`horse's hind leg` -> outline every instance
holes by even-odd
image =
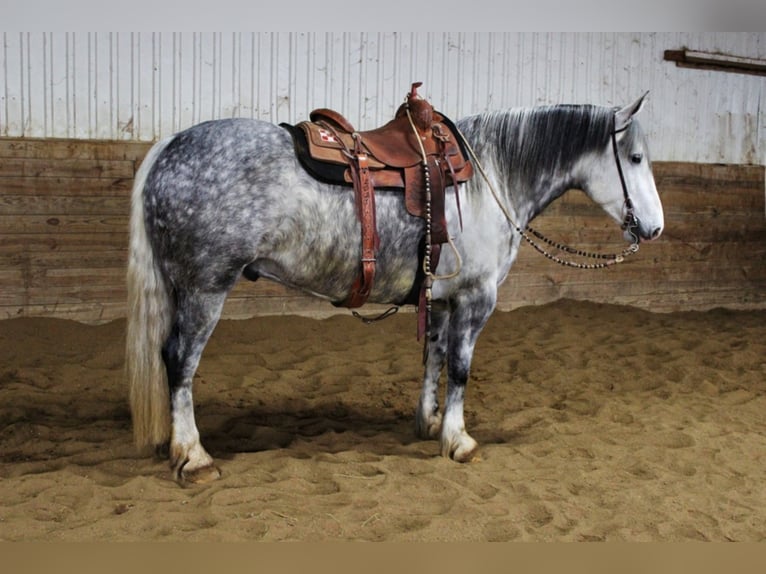
[[[439,410],[438,390],[440,376],[446,361],[448,342],[448,334],[449,312],[446,305],[440,307],[435,304],[431,316],[431,335],[428,345],[428,354],[426,362],[422,388],[415,417],[415,432],[418,437],[424,439],[431,439],[438,438],[441,430],[442,416]]]
[[[162,354],[167,370],[171,403],[172,427],[169,453],[171,466],[177,481],[182,482],[206,482],[217,479],[220,474],[211,457],[202,446],[195,420],[192,390],[192,381],[205,346],[220,316],[226,293],[195,293],[178,294],[176,317],[169,336],[162,349]]]

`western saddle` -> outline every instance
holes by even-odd
[[[352,124],[336,111],[322,108],[311,112],[310,119],[293,126],[283,124],[292,134],[297,155],[304,168],[314,177],[325,182],[353,186],[357,209],[357,216],[361,224],[362,246],[360,272],[346,300],[335,304],[352,308],[365,304],[373,286],[376,259],[379,243],[375,215],[375,189],[400,190],[404,193],[406,209],[412,215],[426,220],[423,268],[406,303],[427,304],[430,312],[430,293],[432,274],[438,263],[441,245],[449,240],[445,214],[445,191],[447,187],[466,181],[474,174],[461,138],[453,123],[417,94],[417,88],[423,84],[416,82],[393,118],[380,128],[357,133]],[[459,197],[455,185],[455,196],[459,206]]]

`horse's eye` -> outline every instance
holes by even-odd
[[[639,153],[635,153],[633,154],[632,154],[630,159],[632,163],[636,164],[640,164],[643,158],[643,154]]]

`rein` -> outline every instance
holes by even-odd
[[[618,130],[614,129],[615,116],[613,120],[611,137],[613,150],[623,193],[625,200],[626,213],[621,228],[628,231],[633,239],[633,243],[619,253],[603,254],[584,251],[551,240],[538,231],[528,225],[523,229],[517,224],[502,201],[470,144],[462,133],[458,131],[472,159],[488,186],[495,200],[509,223],[534,249],[552,261],[561,265],[581,269],[600,269],[624,262],[626,256],[636,253],[639,249],[639,240],[637,232],[639,221],[635,215],[633,205],[628,193],[627,187],[618,152],[616,135],[628,127]],[[549,252],[532,238],[530,234],[539,240],[556,249],[576,256],[603,260],[598,263],[583,263],[561,258]]]

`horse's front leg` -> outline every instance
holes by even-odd
[[[434,439],[440,436],[442,422],[442,416],[439,410],[438,392],[439,388],[439,380],[447,357],[449,312],[446,304],[441,305],[435,301],[431,315],[431,330],[422,388],[415,417],[415,428],[416,436],[423,439]]]
[[[473,353],[478,336],[486,323],[494,308],[497,294],[493,291],[460,296],[454,306],[450,319],[447,365],[448,377],[447,391],[440,440],[441,454],[460,462],[472,461],[479,444],[466,432],[464,418],[464,399]]]

